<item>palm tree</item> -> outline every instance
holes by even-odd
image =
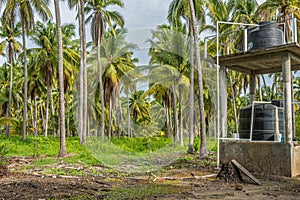
[[[60,11],[59,0],[54,0],[55,7],[56,23],[57,27],[58,47],[58,67],[59,95],[59,122],[60,128],[60,148],[58,156],[65,156],[67,152],[66,151],[65,130],[65,112],[64,105],[65,107],[64,98],[64,87],[63,66],[63,52],[62,35],[61,24]]]
[[[102,77],[104,80],[104,106],[108,109],[108,113],[112,113],[112,112],[116,107],[116,101],[118,98],[118,87],[120,83],[121,78],[126,77],[130,77],[129,73],[134,70],[135,67],[134,62],[137,61],[131,57],[133,53],[129,51],[137,47],[136,45],[129,43],[125,41],[125,35],[126,31],[121,29],[115,29],[114,33],[111,28],[105,33],[104,38],[102,42],[101,49],[101,60],[103,65],[104,71]],[[98,62],[98,46],[97,49],[93,49],[91,53],[90,60]],[[111,121],[109,121],[108,130],[111,130]],[[108,131],[107,136],[112,136],[110,131]],[[109,116],[110,119],[113,116]]]
[[[186,33],[186,29],[184,25],[178,24],[177,28],[164,25],[159,26],[156,30],[152,32],[152,36],[149,40],[151,45],[149,52],[151,56],[150,63],[150,71],[147,78],[149,83],[151,83],[147,93],[159,94],[162,92],[166,94],[171,91],[172,96],[169,95],[155,96],[158,97],[157,101],[165,100],[164,105],[169,105],[173,100],[174,126],[174,136],[176,143],[178,140],[182,146],[183,144],[183,121],[182,114],[183,116],[182,107],[182,89],[187,86],[189,81],[187,74],[189,66],[188,47],[188,37]],[[178,103],[180,108],[179,115],[179,122],[178,124],[177,99],[177,95],[179,99]],[[166,107],[166,112],[170,113],[170,107]],[[173,127],[167,127],[169,132]],[[166,125],[171,126],[170,122]],[[176,87],[178,84],[178,90]]]
[[[144,92],[145,91],[136,91],[131,95],[130,100],[129,106],[131,110],[131,115],[135,123],[139,125],[145,125],[149,123],[151,121],[150,116],[150,98],[145,97]]]
[[[97,60],[99,79],[99,83],[101,110],[101,140],[104,140],[105,131],[104,112],[104,97],[103,93],[102,72],[102,68],[100,60],[101,56],[101,45],[105,30],[105,25],[108,24],[111,28],[112,26],[112,22],[116,22],[119,26],[123,27],[124,23],[124,19],[123,18],[119,13],[115,11],[111,11],[107,10],[108,6],[116,5],[120,7],[123,7],[123,3],[119,0],[95,0],[88,3],[87,10],[88,12],[93,11],[95,11],[87,18],[87,22],[88,21],[92,20],[91,25],[91,29],[92,39],[94,43],[97,47]]]
[[[44,136],[47,136],[48,128],[48,113],[49,107],[52,108],[52,87],[56,84],[57,70],[58,56],[57,58],[58,51],[57,44],[58,46],[57,35],[57,31],[56,24],[50,21],[45,24],[41,22],[37,22],[34,33],[32,34],[30,38],[36,47],[29,49],[28,48],[28,52],[33,59],[33,66],[38,73],[39,71],[39,76],[42,77],[43,81],[47,88],[47,92],[45,112],[44,132]],[[74,78],[74,74],[76,73],[79,60],[79,55],[76,48],[77,43],[71,40],[75,35],[75,26],[71,24],[67,24],[62,26],[63,41],[64,45],[63,51],[64,57],[63,55],[64,63],[63,61],[64,69],[64,86],[67,94],[69,86],[73,84]],[[54,116],[52,111],[52,130],[54,135]]]
[[[24,78],[24,101],[23,116],[23,120],[22,139],[25,140],[26,136],[27,118],[28,120],[27,109],[27,93],[28,87],[27,89],[28,79],[27,65],[26,44],[26,35],[28,35],[29,31],[33,29],[35,23],[34,16],[35,13],[39,15],[44,20],[49,19],[47,18],[51,17],[51,13],[48,7],[49,7],[49,0],[26,0],[28,1],[20,0],[7,0],[6,5],[5,11],[4,12],[4,16],[11,16],[8,14],[14,13],[14,15],[20,14],[19,15],[20,20],[21,18],[22,28],[22,37],[23,49]]]
[[[16,38],[20,36],[20,30],[21,24],[19,23],[18,22],[16,26],[15,24],[14,15],[10,15],[12,16],[5,18],[3,17],[1,21],[2,25],[0,29],[0,37],[5,39],[0,43],[1,48],[1,52],[2,51],[6,50],[7,54],[7,58],[10,65],[10,75],[9,96],[9,100],[6,113],[8,118],[11,117],[11,106],[12,102],[13,82],[13,69],[14,61],[16,57],[16,53],[20,52],[21,48],[21,46],[19,42],[18,42]],[[10,133],[10,126],[8,123],[6,126],[6,136],[9,137]],[[4,20],[6,19],[10,19],[8,21]]]
[[[190,48],[191,52],[190,57],[190,97],[189,108],[190,123],[189,132],[190,130],[189,137],[189,145],[188,152],[193,154],[194,150],[194,109],[194,60],[193,56],[194,52],[194,44],[196,48],[197,46],[196,52],[200,53],[199,45],[195,39],[198,41],[198,30],[195,36],[195,27],[197,30],[196,19],[199,19],[201,23],[205,21],[204,13],[203,0],[196,0],[194,3],[189,0],[173,0],[169,6],[168,17],[169,21],[176,25],[181,18],[182,17],[185,19],[189,27],[190,35]],[[199,90],[202,86],[202,77],[200,69],[201,69],[200,64],[200,54],[196,59],[196,64],[198,72],[198,80]],[[205,126],[204,113],[201,112],[205,110],[200,107],[202,120],[200,124],[201,130],[205,130]],[[199,100],[203,99],[203,95],[201,98],[202,90],[199,94]],[[204,141],[203,146],[204,150],[205,143]],[[200,105],[204,105],[202,102]],[[194,35],[194,38],[191,36]],[[197,10],[197,12],[194,11]]]
[[[194,4],[193,0],[189,0],[190,9],[192,22],[193,35],[195,43],[196,57],[196,63],[198,74],[198,80],[200,108],[200,119],[201,137],[201,141],[200,154],[200,158],[207,157],[208,153],[206,147],[206,134],[205,119],[204,106],[203,87],[202,70],[200,54],[200,50],[198,34],[199,34],[196,22],[196,17]]]

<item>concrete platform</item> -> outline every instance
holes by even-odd
[[[296,142],[290,143],[270,142],[260,141],[256,141],[248,142],[250,141],[230,140],[220,140],[220,163],[228,162],[234,159],[244,166],[247,170],[254,174],[271,175],[277,175],[289,177],[294,177],[300,175],[300,145]]]

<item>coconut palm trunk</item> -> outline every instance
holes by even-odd
[[[47,93],[46,102],[45,115],[45,119],[44,132],[44,136],[47,137],[48,135],[48,131],[49,115],[49,111],[50,97],[51,89],[49,85],[47,87]]]
[[[82,9],[80,8],[84,5],[81,5],[81,0],[78,0],[78,18],[79,26],[80,44],[80,49],[81,47],[80,56],[80,60],[79,79],[79,94],[78,113],[78,135],[80,140],[80,144],[82,142],[83,120],[83,97],[84,99],[83,90],[83,86],[84,88],[83,81],[83,53],[82,35],[82,30],[81,25],[82,27],[82,21],[81,16],[82,18],[81,11]]]
[[[231,91],[231,95],[232,101],[234,112],[235,124],[236,128],[236,132],[238,135],[238,126],[239,122],[238,121],[237,110],[235,100],[235,95],[233,86],[234,86],[233,84],[232,75],[233,74],[229,73],[230,85]]]
[[[178,119],[177,104],[177,99],[175,87],[174,85],[176,84],[174,81],[174,84],[172,88],[173,96],[173,100],[174,116],[174,142],[177,143],[179,142],[178,127]]]
[[[198,35],[198,29],[196,24],[196,20],[195,9],[193,0],[189,0],[190,10],[191,12],[192,26],[195,44],[196,55],[196,63],[198,74],[198,85],[199,89],[200,109],[200,118],[201,138],[200,155],[201,159],[203,157],[207,157],[208,153],[206,147],[206,135],[205,118],[204,107],[203,90],[203,86],[202,71],[200,53],[200,49]]]
[[[192,154],[193,153],[194,153],[194,113],[194,50],[193,52],[194,47],[193,42],[194,44],[194,40],[192,36],[190,36],[190,82],[189,101],[189,119],[190,117],[189,126],[189,140],[188,153]],[[188,25],[191,26],[191,24]]]
[[[27,101],[28,83],[28,78],[27,61],[26,47],[25,26],[25,22],[23,18],[22,19],[22,38],[23,46],[24,70],[24,77],[23,94],[23,105],[24,103],[23,110],[23,118],[22,135],[22,140],[24,140],[26,139],[27,129],[27,122],[28,118],[27,109]]]
[[[37,92],[34,92],[34,108],[33,117],[34,121],[33,119],[34,133],[34,137],[36,137],[38,133],[37,126],[37,106],[36,95],[35,93]]]
[[[9,100],[7,110],[7,117],[10,118],[11,116],[11,111],[12,97],[13,81],[13,54],[12,49],[10,44],[9,47],[10,45],[9,51],[9,55],[10,71],[10,76],[9,93]],[[6,137],[9,137],[10,135],[10,124],[7,124],[6,127]]]
[[[104,27],[99,23],[98,22],[96,29],[98,33],[97,36],[99,37],[95,38],[97,42],[97,60],[99,77],[99,89],[100,95],[101,113],[101,129],[100,138],[103,142],[105,135],[105,117],[104,110],[105,112],[104,102],[103,87],[102,74],[101,57],[101,43],[103,35]],[[101,20],[102,16],[101,13],[99,13],[100,16],[99,16]],[[101,21],[102,20],[98,21],[101,22]]]
[[[182,101],[182,85],[179,85],[179,141],[181,146],[184,146],[183,135],[183,116]]]
[[[87,118],[87,79],[86,60],[86,41],[85,22],[84,4],[84,0],[80,0],[80,4],[81,24],[81,45],[82,56],[83,84],[83,104],[82,123],[82,137],[81,144],[86,144]]]
[[[59,85],[59,116],[60,144],[60,148],[58,156],[61,157],[66,155],[66,151],[65,130],[65,122],[64,95],[64,91],[63,62],[63,58],[62,39],[61,20],[60,15],[60,11],[59,0],[54,0],[57,30],[58,44],[58,73],[59,81],[58,79]]]

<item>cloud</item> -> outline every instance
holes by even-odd
[[[165,23],[167,22],[166,18],[169,5],[171,1],[172,0],[124,0],[124,8],[118,9],[120,13],[124,16],[126,25],[125,26],[129,29],[143,28],[150,27],[155,27],[160,24]]]

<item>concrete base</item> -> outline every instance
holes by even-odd
[[[300,147],[297,143],[287,144],[289,143],[269,142],[262,142],[264,141],[257,142],[253,141],[251,142],[238,140],[234,141],[222,140],[220,143],[220,162],[222,163],[232,161],[230,160],[235,159],[249,171],[255,174],[272,175],[277,175],[289,177],[294,177],[300,175]]]

